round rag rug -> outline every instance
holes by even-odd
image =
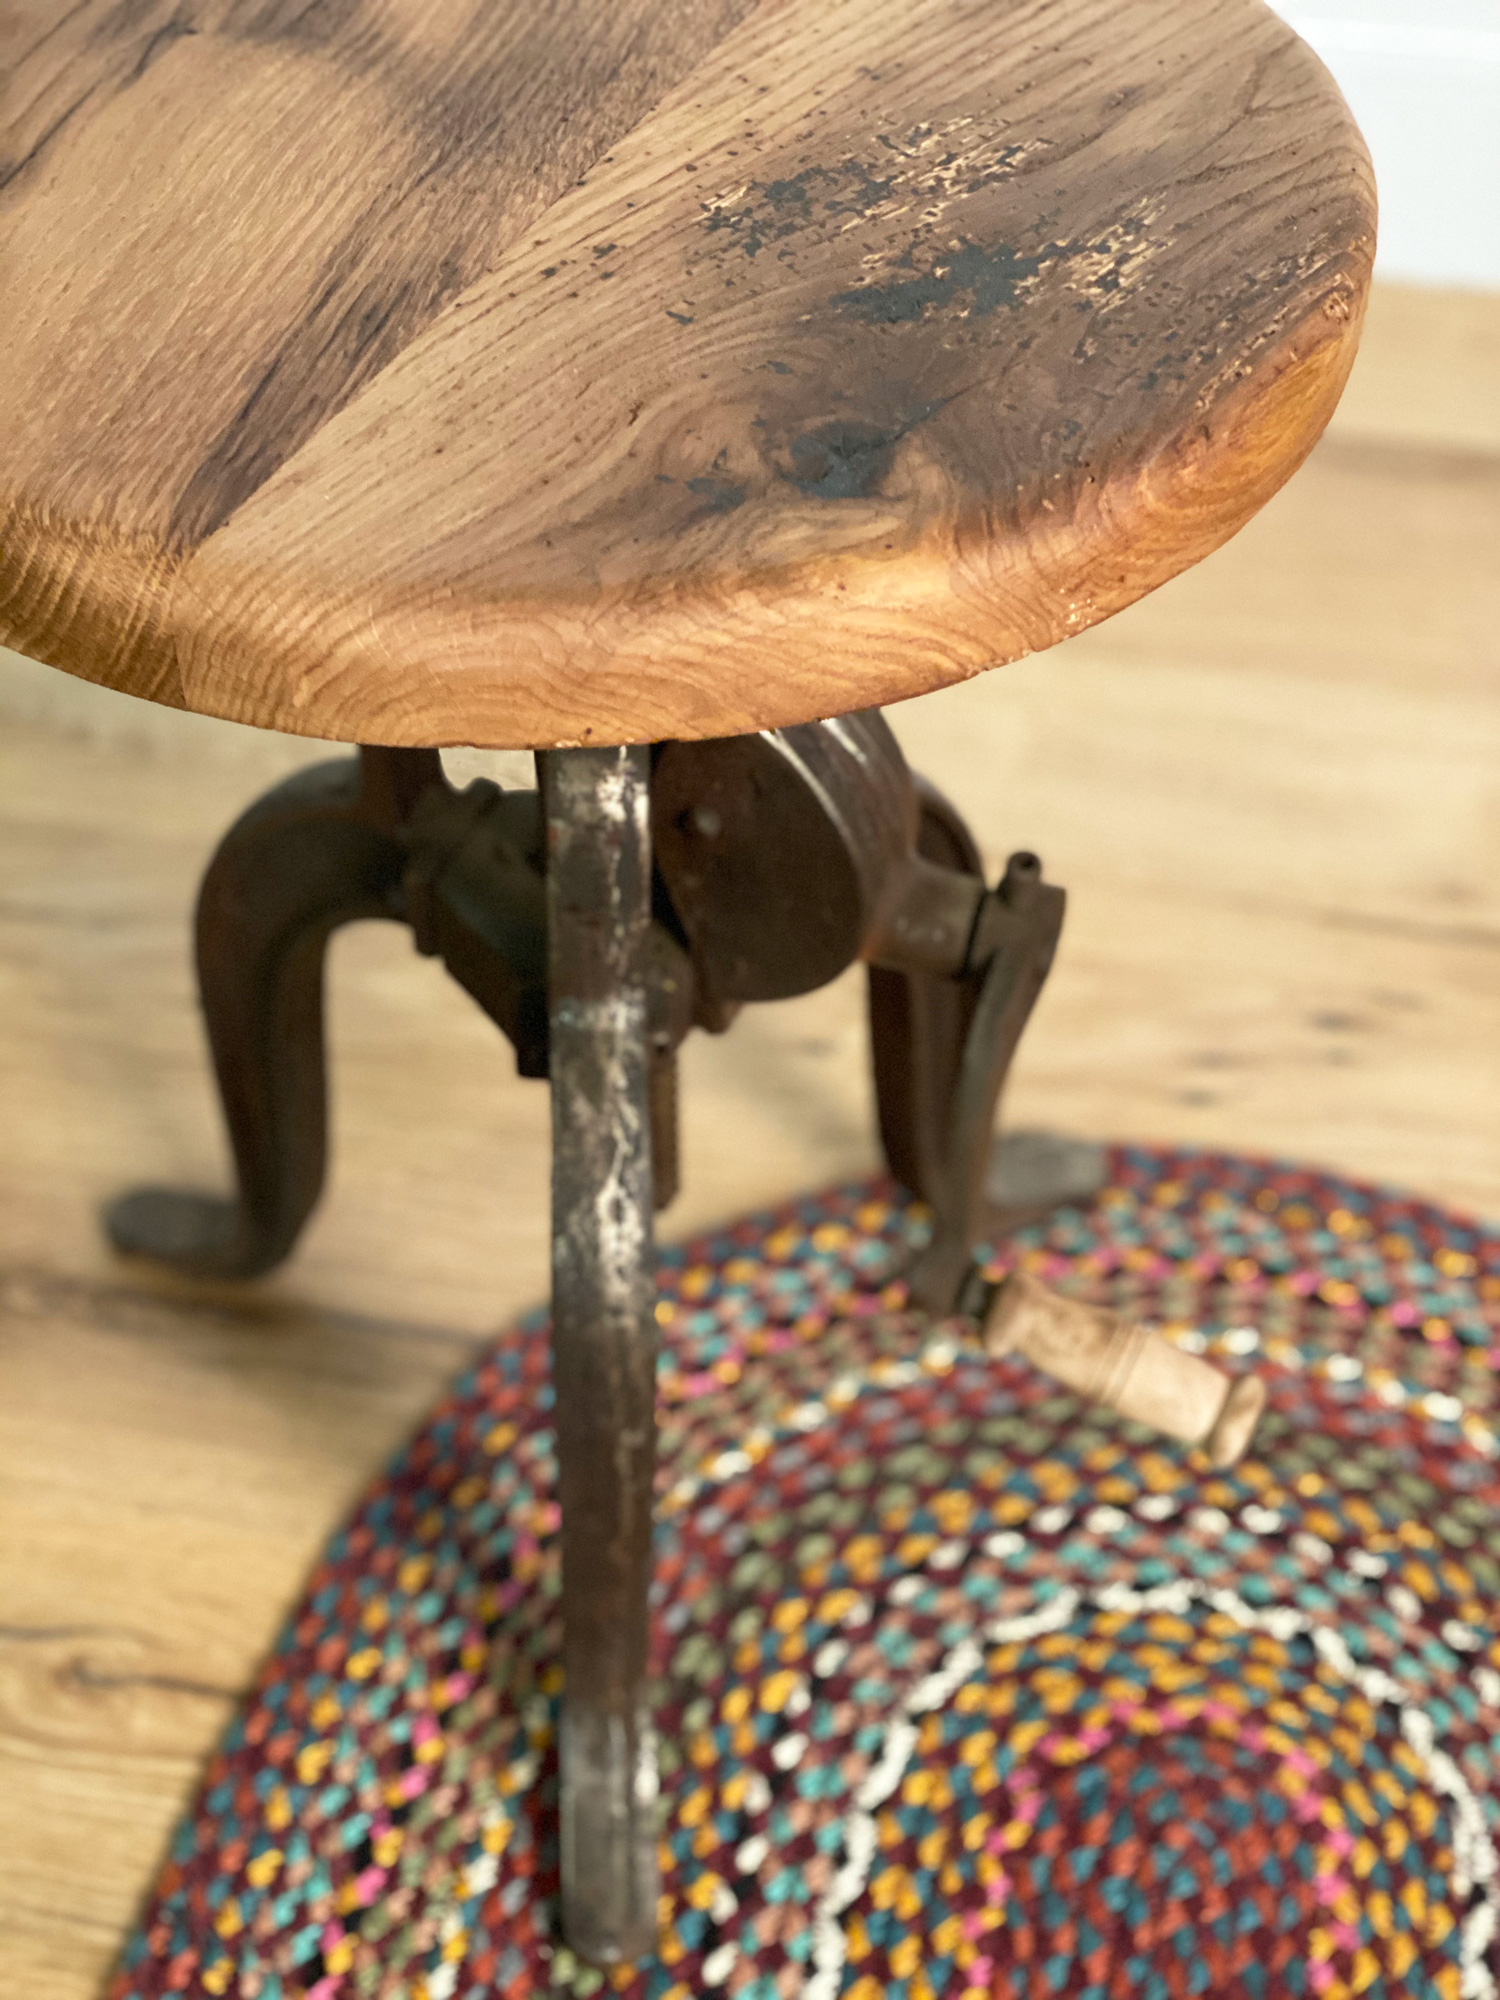
[[[185,1818],[110,1993],[434,2000],[613,1991],[641,2000],[835,2000],[1354,1996],[1489,2000],[1500,1960],[1500,1237],[1437,1208],[1329,1177],[1224,1156],[1118,1149],[1099,1202],[1024,1231],[990,1260],[1162,1324],[1184,1346],[1265,1375],[1270,1397],[1253,1456],[1229,1474],[1063,1392],[1016,1356],[994,1362],[906,1306],[899,1271],[926,1218],[882,1183],[831,1191],[662,1255],[657,1653],[662,1751],[660,1946],[648,1963],[606,1975],[575,1960],[555,1934],[558,1525],[545,1320],[510,1331],[460,1383],[335,1537]]]

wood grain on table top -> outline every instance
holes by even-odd
[[[1353,356],[1373,252],[1374,187],[1351,116],[1318,61],[1259,0],[721,0],[526,7],[481,0],[189,0],[187,5],[23,2],[3,15],[0,244],[10,363],[0,390],[0,639],[56,666],[163,702],[315,736],[511,745],[726,733],[905,697],[1054,642],[1137,598],[1232,534],[1298,464],[1331,412]]]

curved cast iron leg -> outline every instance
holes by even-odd
[[[999,1101],[1017,1043],[1050,968],[1063,918],[1063,891],[1043,882],[1038,858],[1025,852],[1011,855],[1001,886],[980,917],[978,992],[959,1061],[946,1148],[934,1201],[933,1237],[911,1272],[912,1299],[932,1312],[949,1313],[959,1306],[975,1245],[982,1240],[986,1225],[986,1180]]]
[[[868,974],[868,1000],[878,1120],[883,1151],[892,1176],[931,1206],[939,1200],[963,1048],[978,998],[977,983],[871,965]],[[958,811],[935,787],[913,776],[920,809],[915,849],[923,859],[981,878],[982,862],[970,831]]]
[[[158,1259],[194,1276],[247,1277],[263,1273],[286,1256],[318,1198],[324,1176],[326,1107],[323,1037],[323,959],[331,931],[355,918],[399,916],[404,853],[389,829],[413,787],[441,772],[436,753],[373,752],[361,763],[353,758],[299,772],[252,806],[225,836],[204,879],[197,908],[196,949],[200,994],[238,1180],[237,1199],[152,1187],[128,1193],[106,1208],[105,1225],[117,1250]]]
[[[580,1956],[601,1963],[628,1961],[650,1949],[656,1934],[655,1749],[645,1688],[655,1446],[655,1324],[648,993],[651,886],[647,748],[548,751],[540,760],[546,806],[553,1165],[553,1359],[561,1515],[565,1682],[560,1740],[562,1913],[565,1938]]]

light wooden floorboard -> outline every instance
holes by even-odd
[[[394,927],[362,926],[334,946],[331,1008],[337,1144],[332,1190],[294,1262],[247,1291],[175,1285],[114,1264],[96,1232],[98,1201],[136,1179],[218,1183],[223,1162],[188,973],[187,914],[205,853],[239,805],[289,766],[329,750],[163,713],[12,661],[0,673],[0,1080],[6,1135],[0,1158],[0,1758],[0,1992],[78,2000],[96,1989],[197,1770],[329,1527],[478,1341],[544,1291],[546,1105],[480,1015]],[[1010,1117],[1084,1134],[1199,1143],[1292,1155],[1500,1213],[1500,302],[1377,292],[1365,356],[1335,431],[1266,514],[1199,570],[1066,648],[892,713],[909,755],[964,806],[994,866],[1011,845],[1034,845],[1071,894],[1064,946],[1015,1075]],[[723,1041],[695,1040],[685,1066],[687,1192],[666,1221],[673,1234],[874,1164],[858,976],[803,1001],[748,1012]]]

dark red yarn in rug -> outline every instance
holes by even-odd
[[[117,2000],[184,1992],[273,2000],[458,2000],[611,1989],[639,1999],[1174,2000],[1183,1995],[1494,2000],[1500,1944],[1500,1236],[1442,1210],[1330,1177],[1221,1156],[1119,1149],[1102,1200],[1024,1232],[991,1260],[1150,1319],[1229,1368],[1261,1371],[1270,1399],[1253,1456],[1229,1474],[1062,1392],[1017,1357],[995,1363],[906,1308],[899,1268],[926,1222],[884,1184],[835,1190],[664,1255],[660,1284],[662,1457],[656,1637],[663,1780],[661,1930],[656,1957],[605,1978],[556,1941],[557,1520],[545,1322],[511,1331],[457,1387],[335,1538],[188,1812],[110,1993]]]

